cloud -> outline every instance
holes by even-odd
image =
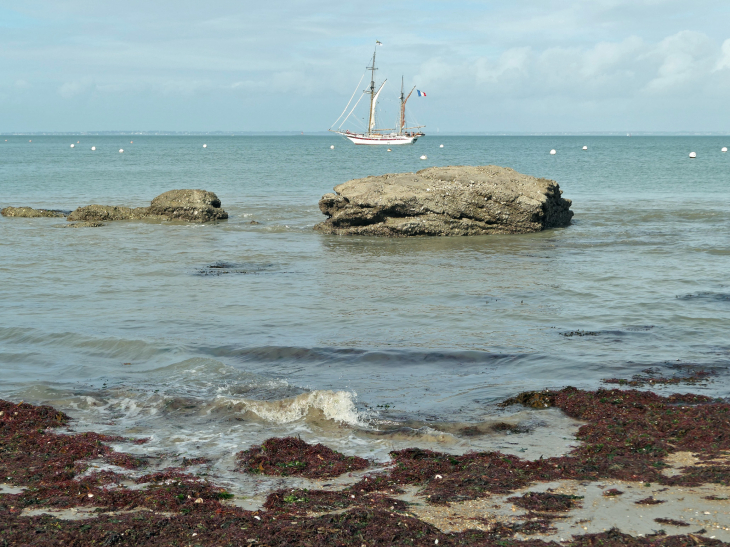
[[[713,71],[717,71],[725,69],[730,69],[730,39],[728,39],[723,42],[721,49],[721,54]]]
[[[93,85],[93,80],[88,77],[63,83],[58,89],[58,94],[65,99],[70,99],[86,93],[92,89]]]
[[[659,60],[661,63],[656,72],[656,76],[646,85],[646,90],[653,93],[666,92],[690,82],[696,82],[711,72],[714,59],[717,53],[712,42],[707,35],[698,32],[688,31],[682,31],[663,40],[646,56]]]

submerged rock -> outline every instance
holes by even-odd
[[[29,207],[7,207],[0,210],[0,214],[7,217],[24,217],[29,218],[52,217],[63,217],[67,215],[64,212],[55,210],[40,209],[36,209]]]
[[[330,218],[314,227],[319,231],[330,234],[390,236],[508,234],[537,232],[548,228],[568,226],[574,213],[570,209],[571,201],[561,197],[562,192],[555,181],[521,174],[511,169],[495,166],[450,166],[429,168],[413,173],[391,174],[352,180],[335,187],[335,192],[323,196],[319,203],[320,210]]]
[[[99,205],[95,204],[77,208],[68,216],[67,221],[99,222],[108,221],[149,219],[158,220],[197,222],[206,222],[227,219],[228,215],[221,207],[221,203],[216,194],[203,190],[173,190],[164,193],[154,198],[149,207],[143,207],[133,208],[118,206]]]
[[[191,222],[206,222],[227,219],[229,214],[221,208],[221,202],[215,193],[202,190],[171,190],[156,197],[152,200],[147,216],[154,216],[168,220],[179,220]]]
[[[147,208],[142,207],[138,208],[133,208],[92,204],[90,205],[78,208],[69,215],[67,219],[69,222],[78,221],[94,222],[124,220],[131,220],[144,218],[147,213]]]
[[[104,223],[93,221],[85,221],[81,222],[73,222],[62,227],[67,228],[74,228],[95,227],[100,227],[105,225]]]

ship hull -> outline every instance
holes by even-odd
[[[401,145],[412,144],[416,142],[419,136],[392,135],[374,136],[359,134],[346,134],[345,137],[356,145]]]

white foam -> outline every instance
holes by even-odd
[[[319,410],[326,419],[359,427],[363,427],[367,425],[363,416],[357,411],[354,401],[356,394],[352,392],[324,390],[316,390],[288,398],[270,401],[242,399],[236,399],[228,397],[220,397],[217,402],[236,406],[245,412],[250,412],[267,421],[278,424],[291,423],[305,418],[313,410]]]

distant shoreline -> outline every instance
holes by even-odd
[[[0,132],[0,136],[6,137],[21,136],[192,136],[230,137],[235,136],[326,136],[334,138],[339,138],[327,131],[235,131],[228,132],[218,131],[205,132],[146,131],[70,131],[68,132]],[[623,137],[627,137],[627,132],[580,132],[576,133],[562,132],[551,133],[545,132],[436,132],[427,133],[427,136],[452,137]],[[631,137],[723,137],[730,136],[730,132],[629,132]]]

